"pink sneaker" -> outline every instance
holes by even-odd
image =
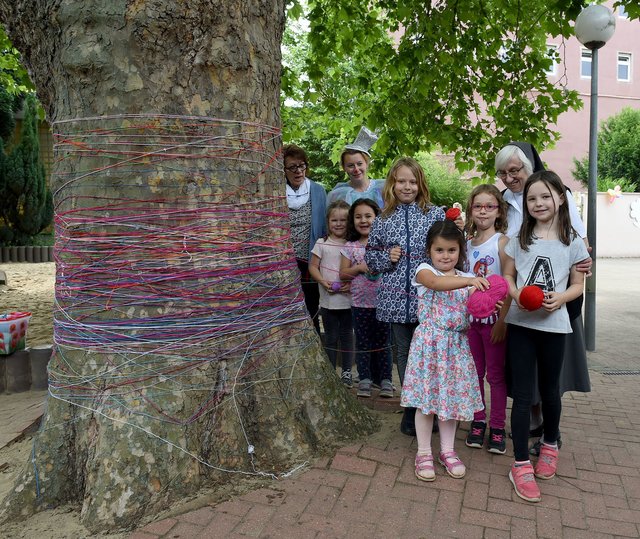
[[[540,455],[535,467],[535,477],[542,479],[550,479],[554,477],[556,473],[558,460],[558,449],[547,445],[543,443],[540,449]]]
[[[419,455],[417,454],[415,458],[415,473],[416,477],[420,480],[429,482],[435,480],[435,473],[433,459],[433,455]]]
[[[512,465],[509,474],[509,478],[514,487],[516,494],[521,498],[530,502],[539,502],[541,498],[541,494],[535,480],[533,467],[530,463],[520,466]]]

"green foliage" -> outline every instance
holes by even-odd
[[[53,205],[51,192],[47,186],[45,169],[40,159],[39,151],[37,101],[30,95],[25,101],[25,110],[20,140],[6,156],[2,147],[0,166],[0,218],[4,224],[0,230],[0,241],[4,244],[28,244],[32,238],[50,224],[53,216]]]
[[[37,235],[32,238],[29,245],[40,246],[53,246],[55,242],[55,237],[54,233],[46,233],[42,233]]]
[[[471,185],[470,181],[463,179],[460,174],[447,168],[431,155],[425,152],[421,152],[416,155],[416,160],[420,163],[424,170],[428,183],[432,203],[439,206],[453,207],[453,203],[458,202],[465,206],[471,190]]]
[[[27,71],[21,63],[19,52],[14,48],[6,34],[2,25],[0,23],[0,86],[6,89],[9,94],[19,94],[33,91],[34,87],[29,78]]]
[[[13,96],[8,93],[3,86],[0,86],[0,137],[5,142],[9,140],[13,133],[15,128],[14,109],[14,104],[15,100]]]
[[[601,124],[598,134],[598,191],[604,191],[619,184],[625,191],[640,192],[640,110],[625,108],[620,113],[605,120]],[[586,185],[588,181],[588,156],[580,160],[574,159],[575,168],[573,172],[573,177]]]
[[[581,106],[578,95],[548,81],[545,70],[550,64],[546,45],[547,35],[571,35],[570,23],[582,8],[583,1],[566,0],[550,3],[545,0],[531,0],[525,4],[501,0],[460,0],[433,3],[414,0],[372,0],[364,5],[358,0],[310,0],[307,15],[311,27],[288,28],[284,43],[283,116],[285,141],[301,141],[303,136],[324,141],[319,145],[334,164],[343,145],[354,138],[361,124],[373,129],[381,136],[374,149],[375,161],[369,177],[382,177],[391,160],[400,155],[411,155],[438,147],[444,152],[453,154],[460,170],[476,168],[489,172],[494,153],[509,140],[526,140],[543,149],[558,135],[549,128],[563,111]],[[299,16],[302,4],[295,2],[295,14]]]
[[[640,3],[636,0],[625,0],[623,1],[618,1],[614,3],[614,8],[616,11],[618,6],[624,6],[627,13],[630,19],[636,19],[640,18]]]

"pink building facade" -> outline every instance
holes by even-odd
[[[580,159],[588,155],[591,81],[591,66],[590,51],[583,47],[574,36],[565,41],[559,39],[549,39],[548,44],[551,48],[556,46],[561,58],[548,75],[551,80],[565,85],[569,89],[578,91],[584,103],[583,109],[576,111],[569,111],[560,116],[557,124],[553,128],[561,133],[561,137],[554,147],[541,152],[541,156],[547,167],[555,171],[573,190],[584,191],[585,187],[572,179],[573,157]],[[603,120],[618,113],[624,108],[640,108],[640,20],[629,20],[623,10],[612,7],[613,2],[605,2],[616,17],[616,29],[612,38],[598,53],[598,125]]]

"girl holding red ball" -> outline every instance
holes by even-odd
[[[508,325],[507,352],[511,360],[511,376],[513,403],[511,423],[515,460],[508,475],[518,496],[534,503],[540,500],[540,491],[534,478],[549,479],[555,476],[558,459],[558,445],[561,399],[559,385],[566,335],[572,332],[566,303],[582,294],[584,274],[577,270],[576,264],[589,256],[585,244],[572,227],[568,208],[566,190],[560,178],[552,171],[542,171],[532,174],[526,181],[523,194],[524,213],[519,235],[511,239],[505,248],[506,260],[502,271],[509,284],[510,294],[514,300],[506,318]],[[543,442],[535,470],[530,461],[528,448],[529,412],[534,390],[531,383],[537,371],[544,419]],[[525,310],[520,301],[521,290],[528,285],[538,285],[546,294],[541,308],[533,311]]]

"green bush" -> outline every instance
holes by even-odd
[[[439,206],[452,207],[453,203],[458,202],[465,206],[472,188],[470,181],[463,179],[460,174],[455,171],[449,170],[430,154],[422,152],[415,156],[416,160],[420,163],[424,170],[428,183],[432,203]]]
[[[37,102],[33,96],[28,96],[25,102],[25,113],[19,142],[5,155],[1,144],[0,171],[0,219],[3,223],[0,230],[0,241],[4,245],[26,245],[31,243],[31,238],[45,229],[51,222],[53,215],[53,207],[52,194],[47,185],[46,173],[39,154]]]
[[[603,121],[598,134],[598,182],[597,187],[599,191],[604,191],[617,185],[629,192],[640,192],[640,110],[625,108],[618,114]],[[574,166],[573,175],[575,179],[580,181],[586,186],[588,182],[588,156],[580,160],[574,158]]]

